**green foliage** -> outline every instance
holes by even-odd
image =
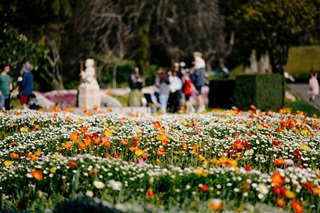
[[[289,51],[289,54],[288,63],[286,67],[286,71],[296,79],[301,80],[307,81],[309,78],[309,73],[311,68],[314,68],[318,73],[320,70],[320,46],[301,46],[299,47],[291,47]]]
[[[301,46],[297,47],[290,47],[289,51],[288,62],[285,68],[286,71],[295,78],[296,81],[307,81],[309,78],[309,73],[311,68],[314,68],[318,73],[320,70],[320,46]],[[244,72],[244,65],[242,64],[237,65],[234,69],[230,71],[231,75],[236,75],[243,74]]]
[[[237,76],[235,83],[235,89],[234,94],[235,102],[235,106],[241,109],[249,109],[251,104],[254,104],[258,109],[265,110],[271,110],[269,109],[277,110],[283,106],[284,98],[284,80],[282,75],[278,74],[252,74],[248,75],[241,75]]]
[[[26,61],[30,61],[33,65],[33,70],[38,70],[40,62],[45,58],[49,51],[45,46],[39,43],[33,42],[26,36],[20,33],[18,29],[13,27],[10,25],[6,25],[4,31],[3,35],[0,40],[0,46],[2,47],[0,50],[0,61],[2,65],[9,64],[7,65],[13,66],[20,65]],[[20,67],[17,68],[20,69]]]
[[[274,73],[283,73],[288,57],[288,50],[293,38],[306,32],[310,29],[315,26],[315,21],[317,13],[317,6],[320,1],[296,0],[247,0],[243,1],[229,0],[230,1],[219,0],[220,11],[226,16],[228,26],[230,31],[235,31],[236,36],[239,40],[238,44],[240,48],[247,49],[256,49],[260,53],[269,52],[271,66]]]

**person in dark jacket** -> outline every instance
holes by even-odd
[[[33,75],[31,71],[32,67],[30,63],[29,62],[25,62],[27,63],[23,64],[23,72],[21,85],[22,87],[20,98],[20,102],[22,105],[24,110],[25,109],[29,109],[28,104],[29,99],[33,93],[33,83],[34,79]]]

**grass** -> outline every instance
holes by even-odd
[[[294,102],[285,102],[285,106],[286,108],[290,108],[292,112],[303,112],[308,114],[308,116],[311,116],[315,115],[320,116],[320,110],[316,108],[308,102],[303,100],[298,100]]]

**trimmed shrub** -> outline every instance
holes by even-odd
[[[240,109],[249,109],[251,104],[254,104],[258,109],[265,110],[277,110],[284,106],[285,82],[283,76],[279,74],[246,74],[244,75],[240,75],[236,77],[234,94],[235,102],[235,106]]]

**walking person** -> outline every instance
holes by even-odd
[[[308,94],[310,95],[310,99],[308,99],[312,102],[316,101],[315,100],[316,95],[320,94],[319,93],[319,84],[317,78],[317,74],[312,68],[310,72],[309,87]]]
[[[4,110],[2,109],[5,108],[5,110],[10,110],[10,95],[12,88],[12,80],[9,74],[10,68],[9,66],[5,66],[3,70],[0,75],[0,110]]]
[[[180,109],[181,90],[182,88],[182,81],[178,76],[178,72],[179,71],[175,70],[172,72],[172,76],[170,81],[170,85],[172,100],[172,112],[178,112]]]
[[[33,85],[34,79],[33,75],[31,71],[32,67],[30,63],[28,62],[26,62],[23,66],[22,70],[23,70],[22,80],[21,84],[22,88],[20,98],[20,102],[23,107],[23,109],[29,109],[28,104],[29,99],[33,94]]]
[[[164,70],[160,67],[157,68],[157,73],[156,77],[155,82],[156,87],[159,89],[159,96],[160,108],[162,112],[162,113],[166,113],[167,105],[169,97],[170,91],[170,83],[168,74],[166,72],[162,71]]]
[[[192,74],[192,78],[191,76],[194,85],[198,92],[197,94],[198,104],[199,105],[198,112],[203,112],[205,109],[204,97],[202,95],[202,88],[205,84],[206,83],[205,70],[205,61],[202,57],[202,53],[198,52],[194,52],[194,63],[193,61],[194,67],[194,71]]]
[[[137,67],[135,67],[133,72],[130,77],[130,81],[129,83],[131,91],[129,97],[129,106],[140,107],[141,105],[142,95],[143,97],[141,89],[143,88],[143,86],[144,82],[142,77],[139,72],[139,68]]]

